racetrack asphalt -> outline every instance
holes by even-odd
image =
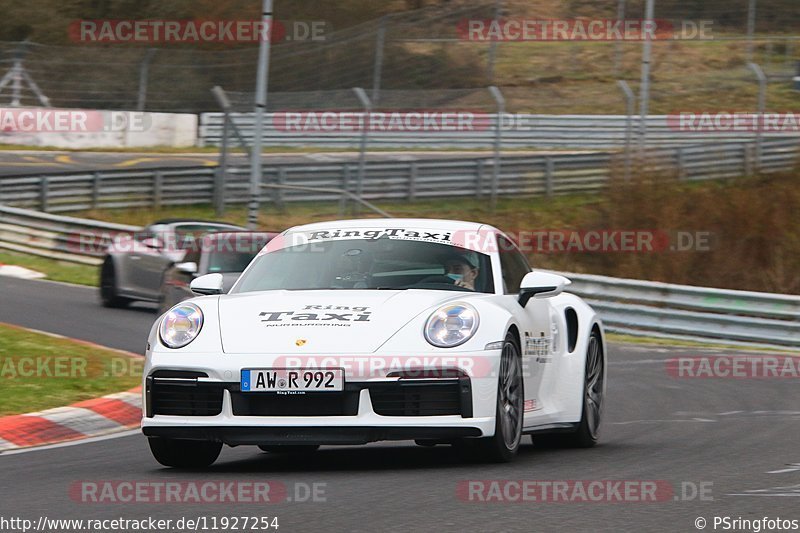
[[[799,459],[800,416],[797,379],[691,379],[671,377],[664,367],[667,358],[737,353],[695,348],[613,344],[609,347],[609,379],[602,440],[594,449],[551,450],[532,447],[528,437],[515,463],[498,465],[463,463],[448,445],[425,449],[408,442],[374,444],[362,447],[326,447],[303,459],[263,453],[252,447],[224,448],[219,460],[209,470],[184,472],[161,468],[151,457],[144,437],[139,434],[57,448],[0,455],[0,517],[114,519],[278,516],[281,531],[697,531],[695,519],[707,519],[706,530],[713,530],[713,517],[799,519],[800,473]],[[0,277],[0,320],[141,353],[156,311],[146,306],[111,311],[100,307],[95,289]],[[458,483],[470,480],[657,480],[674,488],[665,502],[467,502],[457,494]],[[267,504],[229,503],[90,503],[70,492],[76,483],[109,481],[190,482],[272,481],[284,484],[293,501]],[[296,501],[315,483],[327,501]],[[707,492],[703,498],[693,492],[700,487]]]

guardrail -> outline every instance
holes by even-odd
[[[271,164],[264,164],[262,202],[285,202],[338,200],[361,189],[363,200],[410,200],[441,197],[483,197],[493,195],[551,195],[592,192],[604,187],[615,172],[623,167],[623,155],[611,152],[596,152],[549,155],[502,155],[497,182],[493,181],[493,161],[492,155],[430,160],[372,161],[366,163],[363,187],[358,187],[358,162]],[[218,168],[206,167],[81,172],[0,178],[0,204],[39,209],[44,212],[62,212],[101,208],[154,207],[212,203],[216,197],[215,188],[223,183],[225,204],[245,204],[249,199],[249,167],[229,167],[225,179],[215,179]],[[764,141],[760,161],[756,160],[756,144],[726,144],[682,146],[647,151],[647,172],[673,172],[682,179],[691,180],[730,178],[753,174],[757,170],[766,173],[794,168],[800,157],[800,138]],[[288,186],[284,188],[271,188],[270,184]],[[307,191],[309,187],[328,190]]]
[[[582,296],[599,312],[608,331],[633,335],[688,339],[700,341],[793,348],[800,348],[800,296],[717,289],[571,273],[565,273],[573,282],[568,291]],[[95,242],[98,235],[138,231],[140,227],[42,213],[30,210],[0,206],[0,248],[89,265],[99,265],[103,252]]]
[[[0,205],[0,248],[69,262],[91,265],[100,265],[103,254],[102,248],[93,243],[96,236],[138,231],[140,227],[136,226],[117,224],[65,216],[61,216],[24,209],[9,207]]]
[[[640,127],[640,119],[636,116],[630,118],[625,115],[576,115],[506,114],[503,122],[502,137],[503,148],[586,148],[599,149],[622,148],[625,144],[629,125],[634,136]],[[389,148],[487,148],[493,145],[498,114],[494,113],[477,113],[474,130],[444,131],[390,131],[373,130],[369,131],[369,144],[372,149]],[[263,146],[309,146],[325,148],[358,148],[362,132],[337,129],[328,133],[321,131],[297,131],[301,125],[277,128],[275,124],[284,124],[286,120],[273,113],[266,114]],[[677,129],[668,115],[651,115],[646,120],[648,145],[652,147],[669,147],[697,143],[733,143],[754,142],[758,136],[755,132],[724,132],[704,131],[695,133]],[[224,113],[201,113],[198,141],[201,146],[218,146],[222,144]],[[254,113],[230,113],[229,117],[249,146],[253,140]],[[800,133],[793,132],[779,135],[798,138]],[[360,111],[353,111],[353,116],[360,116]]]
[[[784,348],[800,348],[800,296],[699,287],[571,273],[565,273],[573,281],[568,290],[582,297],[600,313],[607,331],[633,335],[657,336],[706,342],[713,341],[728,344],[751,344]]]

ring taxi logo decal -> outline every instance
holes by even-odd
[[[384,237],[411,240],[417,240],[441,242],[450,242],[451,234],[447,232],[416,231],[399,228],[389,228],[385,229],[368,230],[348,229],[342,229],[315,231],[310,233],[309,238],[310,241],[334,239],[340,239],[363,238],[372,240],[379,239]]]
[[[263,311],[259,313],[262,323],[269,327],[294,326],[308,325],[317,326],[350,327],[352,323],[370,322],[371,312],[368,306],[305,305],[300,311]],[[298,338],[295,345],[302,346],[306,341]]]

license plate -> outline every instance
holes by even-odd
[[[246,369],[241,371],[241,391],[246,392],[336,392],[344,390],[344,369],[322,369],[308,368],[306,369]]]

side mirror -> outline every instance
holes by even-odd
[[[142,244],[147,247],[153,249],[158,249],[162,248],[161,242],[159,239],[152,237],[154,238],[149,238],[142,240]]]
[[[198,270],[198,265],[194,262],[185,262],[181,263],[175,264],[175,268],[180,272],[186,274],[196,274]]]
[[[222,294],[223,290],[223,278],[222,274],[216,273],[204,275],[191,281],[190,288],[195,294],[202,295],[213,295]]]
[[[572,282],[567,278],[557,274],[536,271],[526,274],[522,280],[520,288],[520,292],[518,300],[521,306],[525,307],[531,297],[551,297],[559,294]]]

